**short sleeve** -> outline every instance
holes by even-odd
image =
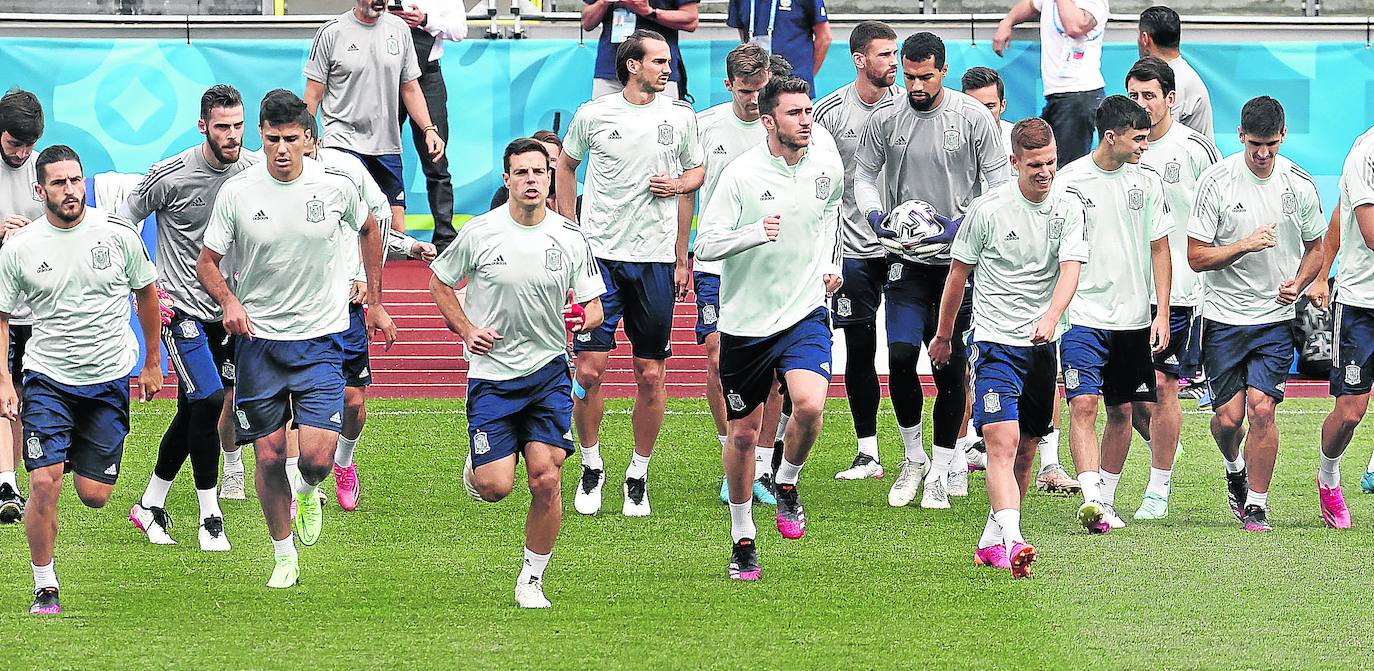
[[[473,270],[472,266],[475,256],[473,237],[473,222],[469,223],[460,229],[453,242],[431,263],[430,267],[435,276],[448,287],[456,287],[464,278],[469,276]]]
[[[202,243],[204,247],[222,256],[228,254],[236,236],[236,218],[232,201],[235,189],[229,188],[222,188],[217,196],[203,236]]]
[[[1374,159],[1371,159],[1366,149],[1364,159],[1342,176],[1341,185],[1346,192],[1351,208],[1374,203]]]
[[[344,191],[342,195],[345,200],[345,206],[340,222],[354,232],[360,232],[365,225],[370,212],[357,188],[351,188]]]
[[[19,267],[17,247],[8,246],[0,247],[0,312],[8,314],[13,313],[22,303],[22,293],[18,271]]]
[[[987,241],[987,232],[989,225],[986,207],[976,200],[959,230],[951,247],[951,258],[959,261],[968,265],[978,265]]]
[[[1066,214],[1061,235],[1058,259],[1059,263],[1075,261],[1085,263],[1089,261],[1091,250],[1085,220],[1085,213],[1081,205],[1076,202]]]
[[[1327,229],[1327,222],[1323,216],[1318,193],[1314,186],[1304,190],[1299,197],[1299,227],[1302,239],[1308,242],[1322,237]]]
[[[141,222],[162,206],[163,202],[162,198],[165,192],[159,185],[165,184],[166,179],[158,179],[161,174],[158,165],[154,165],[139,183],[136,188],[129,193],[122,207],[116,212],[134,222]]]
[[[325,24],[316,34],[312,42],[310,52],[304,68],[304,74],[308,80],[323,83],[327,83],[330,70],[330,63],[332,47],[334,40],[334,32],[328,30],[330,24]]]
[[[1109,10],[1107,0],[1076,0],[1076,4],[1080,10],[1088,12],[1096,20],[1098,27],[1105,28],[1109,17]]]
[[[589,147],[591,129],[589,115],[584,104],[574,115],[563,141],[563,153],[580,162],[585,159]]]
[[[687,122],[686,130],[681,134],[679,145],[678,160],[684,170],[692,169],[701,166],[704,160],[704,155],[698,135],[697,119],[695,113],[688,111],[685,115]]]
[[[385,221],[389,222],[392,216],[389,201],[380,187],[367,171],[363,170],[361,175],[362,181],[360,190],[362,199],[369,212],[373,214],[379,223]]]
[[[1033,7],[1038,11],[1043,11],[1043,7],[1045,0],[1032,0]]]
[[[1012,173],[1009,163],[1009,153],[1005,151],[997,122],[986,109],[980,109],[972,116],[976,143],[979,154],[979,170],[986,183],[985,191],[1010,180]]]
[[[415,48],[413,42],[413,38],[410,30],[401,30],[402,38],[402,51],[404,58],[401,73],[401,84],[419,79],[421,72]]]
[[[577,240],[572,252],[573,257],[572,268],[574,272],[570,288],[574,291],[574,300],[578,303],[585,303],[603,295],[606,289],[600,270],[589,245],[580,233],[576,233]]]
[[[1187,233],[1189,237],[1209,244],[1216,241],[1220,219],[1220,212],[1218,203],[1220,194],[1216,179],[1208,179],[1205,174],[1203,181],[1199,184],[1189,218]]]
[[[1161,180],[1151,178],[1145,204],[1145,214],[1149,219],[1150,241],[1156,241],[1168,237],[1174,229],[1174,219],[1168,216],[1168,205],[1165,198]]]
[[[811,25],[828,22],[828,15],[825,0],[809,0],[807,6],[810,10],[809,15]]]
[[[120,234],[125,258],[124,263],[126,276],[128,279],[130,288],[134,290],[142,289],[155,281],[156,277],[156,269],[141,238],[132,229],[122,225],[122,229]]]

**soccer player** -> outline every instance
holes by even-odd
[[[853,81],[817,101],[815,108],[815,124],[828,130],[835,140],[845,167],[845,186],[842,203],[843,283],[832,299],[833,327],[843,330],[845,347],[845,388],[859,446],[852,466],[836,474],[836,479],[849,480],[884,477],[877,437],[877,419],[881,390],[875,363],[877,348],[877,317],[887,270],[885,250],[854,199],[855,159],[864,126],[883,102],[892,100],[900,91],[895,85],[898,58],[895,32],[888,25],[873,20],[859,23],[850,34],[849,45],[856,73]]]
[[[1151,125],[1147,138],[1149,146],[1140,159],[1141,165],[1153,169],[1161,177],[1166,207],[1165,217],[1171,226],[1169,237],[1171,275],[1169,309],[1170,336],[1168,347],[1153,356],[1158,403],[1143,403],[1133,407],[1133,422],[1151,449],[1150,481],[1134,519],[1146,520],[1161,519],[1167,516],[1171,477],[1178,446],[1183,417],[1176,390],[1181,375],[1190,376],[1198,367],[1198,324],[1195,313],[1201,298],[1201,287],[1187,260],[1187,222],[1201,173],[1221,158],[1210,138],[1173,119],[1169,111],[1176,94],[1173,69],[1157,57],[1139,59],[1127,74],[1125,83],[1130,98],[1148,111]],[[1159,316],[1156,304],[1151,318]]]
[[[524,137],[511,142],[504,151],[504,182],[511,195],[509,203],[465,223],[452,244],[432,265],[431,292],[450,329],[462,337],[470,365],[467,410],[470,445],[463,473],[464,487],[475,500],[496,502],[512,492],[519,458],[524,457],[532,500],[527,515],[523,565],[515,584],[514,598],[521,608],[548,608],[551,604],[543,594],[542,577],[558,534],[562,517],[561,466],[574,447],[571,437],[572,390],[566,355],[565,327],[575,333],[596,327],[602,319],[600,297],[605,291],[599,268],[585,239],[573,223],[547,208],[545,203],[550,185],[550,156],[539,141]],[[454,290],[465,278],[468,282],[466,305],[461,304]]]
[[[1016,578],[1028,576],[1037,551],[1025,541],[1020,528],[1020,504],[1030,485],[1032,468],[1039,440],[1050,431],[1056,379],[1055,341],[1062,335],[1062,317],[1074,295],[1082,264],[1090,258],[1082,202],[1055,186],[1056,149],[1050,125],[1037,117],[1018,122],[1013,129],[1011,162],[1018,180],[1001,186],[973,203],[955,240],[949,279],[944,288],[936,335],[929,348],[935,366],[963,365],[952,356],[967,277],[975,273],[973,305],[976,323],[972,355],[975,385],[974,420],[985,440],[988,457],[986,483],[991,509],[974,556],[975,565],[1006,569]]]
[[[1243,105],[1238,133],[1244,151],[1219,161],[1201,174],[1189,222],[1188,259],[1193,270],[1203,274],[1202,356],[1213,401],[1212,434],[1224,458],[1229,504],[1246,531],[1268,531],[1267,498],[1278,450],[1278,432],[1275,422],[1276,405],[1281,401],[1294,354],[1290,327],[1295,315],[1294,302],[1316,275],[1322,263],[1322,236],[1326,223],[1322,216],[1317,188],[1310,175],[1278,153],[1286,134],[1283,108],[1277,100],[1261,95]]]
[[[838,152],[811,143],[813,108],[806,81],[791,76],[770,79],[758,100],[768,141],[744,153],[726,168],[702,217],[707,227],[696,239],[696,256],[705,260],[723,260],[721,278],[721,382],[728,402],[730,437],[723,464],[729,486],[732,547],[728,576],[738,580],[760,580],[751,494],[756,443],[762,428],[763,404],[777,379],[783,380],[792,403],[782,462],[776,476],[777,526],[783,538],[798,539],[804,535],[806,519],[797,488],[799,473],[821,430],[824,404],[830,376],[831,346],[827,301],[841,283],[839,214],[845,171]]]
[[[306,85],[304,97],[311,116],[320,111],[324,121],[323,144],[356,154],[389,198],[392,209],[392,227],[404,232],[404,187],[401,162],[400,109],[402,105],[413,124],[422,129],[425,150],[434,162],[444,155],[445,143],[431,118],[419,81],[421,74],[409,26],[403,19],[386,12],[386,0],[356,0],[353,8],[322,26],[315,35],[304,70]]]
[[[46,211],[43,198],[37,187],[34,148],[44,129],[42,105],[33,93],[19,89],[13,89],[0,98],[0,214],[4,237],[44,216]],[[16,475],[16,465],[21,461],[22,430],[19,422],[0,418],[0,523],[16,523],[23,519],[26,500],[21,494]],[[31,333],[29,308],[20,303],[10,316],[10,348],[7,353],[9,369],[22,399],[22,362],[25,345]]]
[[[1201,78],[1180,53],[1181,20],[1177,12],[1167,6],[1152,6],[1141,12],[1138,28],[1138,49],[1140,57],[1153,56],[1165,61],[1174,72],[1176,87],[1174,100],[1170,105],[1171,115],[1178,121],[1202,134],[1209,140],[1213,139],[1212,112],[1209,92]]]
[[[923,200],[951,224],[947,228],[950,237],[974,197],[1009,180],[1008,154],[1003,151],[996,122],[980,102],[964,94],[942,86],[948,72],[943,41],[932,33],[920,32],[905,39],[900,57],[908,94],[904,101],[894,98],[879,104],[863,131],[855,158],[855,197],[859,210],[874,228],[893,207],[910,200]],[[954,449],[963,425],[966,392],[966,350],[961,339],[956,346],[953,363],[935,371],[933,467],[922,446],[922,388],[916,369],[921,346],[934,336],[940,297],[949,271],[948,257],[934,256],[927,262],[914,262],[890,255],[885,293],[889,363],[889,387],[905,454],[899,475],[889,491],[888,504],[900,508],[914,500],[919,484],[925,479],[922,508],[947,508],[950,489],[957,495],[966,495],[968,473],[960,450]],[[968,304],[961,313],[959,333],[967,332],[971,313]],[[880,190],[880,175],[886,185]]]
[[[1007,106],[1005,95],[1005,84],[997,71],[992,68],[984,66],[976,66],[966,71],[961,79],[962,92],[984,105],[997,121],[1005,149],[1009,155],[1012,151],[1010,136],[1014,124],[1002,118]]]
[[[267,586],[284,589],[298,583],[299,567],[292,527],[304,545],[313,545],[321,534],[323,510],[316,491],[332,464],[342,420],[344,393],[342,334],[349,328],[348,281],[356,268],[344,260],[340,245],[359,244],[368,284],[367,328],[384,333],[388,347],[394,340],[394,326],[380,302],[381,236],[374,218],[367,211],[349,177],[304,157],[310,138],[304,122],[306,104],[292,93],[278,88],[265,96],[258,112],[265,160],[225,182],[216,200],[197,263],[197,275],[207,292],[223,309],[225,330],[235,337],[237,443],[254,444],[256,459],[255,484],[274,547],[275,567]],[[299,432],[301,479],[289,487],[285,467],[287,419]],[[225,255],[232,255],[235,283],[231,291],[219,266]],[[293,488],[299,503],[294,524],[288,511]]]
[[[22,410],[25,433],[25,467],[29,472],[30,494],[25,522],[31,557],[35,594],[30,614],[56,614],[61,612],[54,560],[58,500],[66,468],[72,469],[75,492],[84,505],[99,509],[108,501],[119,473],[124,441],[129,431],[129,373],[138,362],[139,344],[130,325],[129,294],[134,292],[146,349],[138,379],[141,400],[149,400],[162,386],[158,337],[160,322],[154,266],[133,226],[85,203],[86,187],[80,158],[70,147],[55,144],[38,155],[35,165],[38,192],[43,199],[47,214],[10,238],[0,250],[0,352],[9,345],[8,317],[23,302],[33,310],[33,334],[23,358],[25,397]],[[8,367],[0,368],[0,413],[12,421],[19,421],[19,399]]]
[[[242,150],[244,111],[240,94],[233,86],[218,84],[201,95],[198,128],[205,141],[153,165],[139,185],[116,211],[119,216],[138,225],[153,213],[158,227],[156,262],[160,287],[171,301],[172,315],[161,336],[178,379],[177,410],[161,441],[153,471],[143,495],[130,511],[129,520],[156,545],[176,544],[169,533],[173,520],[166,508],[166,496],[189,455],[199,508],[198,541],[203,551],[229,551],[230,547],[215,490],[219,483],[220,425],[222,416],[232,416],[233,361],[228,334],[224,329],[220,308],[205,291],[195,273],[202,239],[217,194],[225,181],[262,160],[261,154]],[[224,447],[225,474],[221,496],[227,499],[245,499],[245,476],[239,448],[231,444]]]
[[[1095,114],[1100,141],[1093,152],[1064,168],[1058,179],[1065,190],[1082,201],[1093,260],[1082,272],[1068,315],[1070,327],[1060,342],[1063,377],[1070,413],[1070,447],[1084,499],[1077,518],[1092,534],[1126,526],[1115,512],[1115,492],[1131,441],[1133,404],[1156,401],[1152,356],[1167,348],[1170,334],[1170,253],[1168,237],[1173,221],[1164,216],[1166,207],[1161,178],[1152,168],[1139,164],[1152,122],[1146,109],[1122,95],[1108,96]],[[1096,431],[1099,408],[1105,404],[1107,417],[1099,448]],[[1151,292],[1158,306],[1158,314],[1151,317]]]
[[[570,125],[556,173],[558,212],[572,219],[576,200],[576,173],[583,160],[587,165],[581,227],[595,255],[607,290],[603,302],[605,322],[574,337],[576,380],[585,393],[574,400],[575,423],[581,448],[582,472],[574,503],[579,514],[594,514],[600,511],[605,474],[599,441],[605,405],[601,383],[614,342],[615,327],[624,319],[626,335],[632,346],[637,389],[632,417],[634,452],[624,480],[622,514],[647,517],[651,512],[647,490],[648,463],[663,422],[665,397],[665,359],[671,355],[671,327],[675,302],[685,297],[690,281],[687,244],[692,218],[679,207],[679,196],[699,189],[705,176],[694,111],[689,104],[659,95],[668,81],[670,50],[662,37],[651,31],[636,30],[617,48],[617,75],[627,86],[622,92],[599,97],[580,106]]]

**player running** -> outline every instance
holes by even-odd
[[[1246,531],[1271,531],[1267,515],[1267,498],[1278,450],[1275,410],[1282,398],[1294,354],[1290,325],[1295,316],[1294,303],[1322,266],[1322,235],[1325,228],[1317,188],[1310,175],[1278,153],[1286,134],[1283,108],[1277,100],[1263,95],[1244,104],[1238,133],[1244,151],[1222,160],[1201,174],[1189,224],[1188,258],[1192,269],[1203,274],[1202,355],[1214,404],[1211,431],[1224,459],[1230,507]]]
[[[987,188],[992,189],[1009,180],[1008,154],[1003,151],[996,122],[979,101],[941,85],[948,71],[944,43],[934,34],[923,32],[908,37],[902,45],[902,68],[908,91],[905,102],[894,98],[880,104],[864,129],[856,155],[855,198],[860,211],[875,229],[898,204],[913,200],[925,201],[949,223],[946,230],[951,237],[970,202]],[[889,385],[905,455],[899,475],[889,491],[888,504],[900,508],[914,500],[921,481],[926,480],[920,505],[926,508],[948,508],[950,491],[959,496],[967,492],[967,468],[961,451],[954,449],[962,427],[966,393],[966,351],[962,340],[956,343],[953,363],[935,371],[933,466],[923,450],[921,421],[923,398],[917,367],[920,348],[934,336],[940,297],[948,274],[948,253],[916,260],[890,255],[885,290],[890,373]],[[962,310],[958,333],[967,332],[971,310]],[[881,175],[886,188],[878,188]]]
[[[985,440],[988,457],[986,483],[991,509],[974,555],[974,565],[1006,569],[1016,578],[1028,576],[1037,551],[1023,537],[1020,527],[1020,504],[1030,487],[1033,462],[1040,439],[1050,431],[1056,379],[1055,341],[1062,335],[1064,313],[1073,298],[1082,264],[1090,258],[1081,200],[1055,187],[1056,149],[1050,125],[1037,117],[1016,123],[1012,135],[1014,151],[1010,159],[1018,180],[996,188],[972,204],[953,246],[951,267],[941,302],[938,327],[929,349],[935,366],[963,365],[952,356],[960,313],[964,308],[965,279],[975,273],[973,304],[976,323],[972,357],[975,384],[974,421]]]
[[[130,292],[135,293],[139,322],[147,345],[138,379],[140,400],[149,400],[162,386],[158,332],[160,325],[155,269],[134,227],[99,209],[85,206],[86,187],[80,158],[69,146],[57,145],[45,149],[35,160],[36,178],[48,214],[11,237],[0,251],[0,351],[9,346],[8,316],[22,303],[33,309],[33,334],[23,360],[25,396],[23,410],[25,468],[29,471],[30,494],[25,522],[31,557],[35,594],[30,614],[59,614],[61,610],[53,552],[57,533],[57,504],[66,468],[70,468],[77,497],[89,508],[102,508],[110,497],[119,472],[125,438],[129,430],[129,373],[138,362],[139,344],[130,325]],[[9,368],[0,368],[0,413],[12,421],[19,421],[19,401]]]
[[[837,151],[811,145],[813,110],[806,81],[793,77],[772,78],[760,94],[759,106],[768,140],[737,158],[725,170],[702,217],[706,225],[695,246],[697,258],[723,261],[721,289],[721,381],[728,405],[730,437],[723,464],[729,486],[732,546],[729,576],[736,580],[760,579],[751,496],[756,442],[762,429],[763,404],[778,378],[786,385],[792,406],[781,464],[776,474],[777,526],[784,538],[797,539],[804,535],[806,519],[797,488],[800,471],[820,432],[831,367],[831,339],[826,302],[841,282],[838,216],[842,196],[844,167]]]
[[[877,436],[877,415],[882,393],[875,364],[877,348],[877,320],[887,268],[884,250],[864,213],[860,212],[854,196],[855,157],[864,127],[882,103],[892,100],[900,91],[894,84],[897,72],[897,34],[886,24],[871,20],[856,25],[848,39],[856,73],[855,79],[815,103],[815,124],[828,130],[835,140],[845,167],[845,186],[842,203],[843,283],[832,299],[833,327],[843,330],[845,349],[845,388],[858,442],[857,452],[851,467],[836,474],[836,479],[849,480],[884,477]]]
[[[651,512],[647,487],[648,463],[663,423],[665,398],[665,361],[671,354],[671,326],[675,302],[685,297],[690,281],[687,243],[691,227],[690,213],[680,213],[678,197],[698,189],[704,176],[695,115],[689,104],[658,95],[667,84],[671,58],[667,41],[652,31],[636,30],[616,50],[616,68],[625,90],[593,99],[580,107],[571,122],[556,172],[558,209],[565,217],[578,219],[597,259],[607,290],[604,299],[605,322],[597,328],[578,334],[574,341],[576,380],[585,393],[574,400],[575,423],[581,448],[582,473],[574,503],[579,514],[596,514],[601,508],[605,472],[599,442],[605,402],[601,385],[618,324],[624,319],[626,335],[632,345],[637,389],[631,421],[634,434],[634,452],[625,474],[622,515],[647,517]],[[576,217],[576,173],[583,160],[587,165],[582,212]]]

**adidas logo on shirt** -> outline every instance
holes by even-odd
[[[899,135],[894,142],[894,145],[899,146],[906,146],[908,142],[905,136]]]
[[[202,207],[206,205],[205,201],[200,196],[196,196],[189,204],[189,206],[194,207]]]
[[[263,210],[258,210],[254,216],[252,221],[267,221],[269,218]]]
[[[622,139],[622,137],[618,130],[613,129],[608,138],[611,139]]]
[[[723,145],[719,145],[711,152],[715,155],[725,155],[729,152],[725,149]]]
[[[347,49],[348,52],[354,52],[359,51],[358,45],[354,44],[350,44],[348,48]]]
[[[1233,212],[1238,213],[1245,213],[1246,209],[1243,204],[1238,202],[1232,209]]]
[[[1004,238],[1005,241],[1018,241],[1019,237],[1015,231],[1010,231]]]
[[[774,200],[774,196],[770,193],[772,192],[766,190],[760,197],[760,201],[770,201]]]
[[[492,262],[491,265],[495,266],[499,265],[503,266],[507,264],[502,255],[498,255]]]
[[[841,136],[842,139],[855,139],[857,136],[853,129],[847,129]]]
[[[41,265],[37,268],[36,273],[42,273],[51,271],[53,269],[45,261],[40,264]]]

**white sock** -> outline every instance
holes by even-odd
[[[779,422],[776,428],[775,439],[775,444],[780,443],[784,440],[787,423],[791,420],[789,414],[782,413],[779,418]]]
[[[903,442],[905,458],[919,464],[923,464],[929,461],[923,447],[922,425],[918,424],[912,427],[898,427]]]
[[[626,472],[626,479],[643,479],[647,477],[647,471],[650,459],[650,456],[642,456],[637,453],[632,453],[632,458],[629,466]]]
[[[784,456],[779,466],[775,479],[778,484],[797,485],[802,464],[793,464]]]
[[[1372,452],[1371,457],[1366,469],[1367,472],[1374,472],[1374,452]]]
[[[308,484],[303,476],[295,478],[292,484],[296,500],[305,500],[309,497],[315,495],[319,486]]]
[[[223,452],[223,463],[225,471],[243,471],[242,449],[238,449],[230,452]]]
[[[274,557],[285,557],[298,555],[294,542],[294,538],[293,534],[289,533],[283,540],[273,540]]]
[[[1223,455],[1223,461],[1226,473],[1231,474],[1240,472],[1244,470],[1246,466],[1243,453],[1238,455],[1235,461],[1229,461]]]
[[[993,512],[993,515],[997,523],[1001,528],[1003,533],[1003,541],[1009,551],[1015,543],[1025,543],[1019,526],[1020,516],[1020,509],[1009,508]]]
[[[967,454],[963,448],[956,446],[953,451],[953,460],[950,465],[948,473],[968,473],[968,467]]]
[[[951,448],[932,446],[933,462],[933,466],[931,470],[931,474],[940,474],[949,473],[955,456],[955,450]]]
[[[876,461],[879,461],[878,443],[876,435],[871,437],[858,438],[858,453],[868,455]]]
[[[718,439],[723,449],[727,444],[728,437],[725,435],[718,435]]]
[[[1333,488],[1339,486],[1340,480],[1340,465],[1341,457],[1332,458],[1319,453],[1320,460],[1319,464],[1318,477],[1319,482],[1326,488]]]
[[[1172,469],[1160,469],[1151,467],[1149,483],[1146,491],[1166,498],[1169,496]]]
[[[55,561],[50,561],[46,566],[40,566],[31,564],[35,588],[35,592],[43,588],[48,587],[58,588],[59,584],[55,570]]]
[[[1090,501],[1102,501],[1100,489],[1102,480],[1098,471],[1080,471],[1077,475],[1077,479],[1080,485],[1083,496],[1085,502]]]
[[[9,484],[17,493],[18,487],[15,471],[5,471],[0,473],[0,485]]]
[[[765,474],[773,475],[773,458],[776,448],[770,447],[755,446],[756,462],[755,468],[756,474],[756,479]]]
[[[599,443],[588,446],[583,445],[580,449],[583,467],[595,470],[604,470],[604,465],[599,450]]]
[[[301,478],[298,465],[299,457],[286,457],[284,467],[288,477],[293,486],[295,482]]]
[[[165,508],[167,495],[172,485],[172,481],[164,480],[155,475],[151,475],[148,485],[140,500],[140,505],[145,508],[157,507]]]
[[[752,515],[752,498],[744,503],[729,503],[731,522],[731,532],[732,542],[737,542],[746,538],[752,539],[756,537],[757,532]]]
[[[1259,493],[1251,489],[1248,492],[1245,504],[1247,508],[1252,505],[1255,505],[1267,510],[1267,492],[1263,493]]]
[[[1059,440],[1060,432],[1057,430],[1053,430],[1041,440],[1038,447],[1038,453],[1042,470],[1049,466],[1059,465]]]
[[[353,464],[354,453],[361,437],[349,440],[340,433],[337,442],[334,463],[340,468],[347,468]]]
[[[524,556],[523,563],[518,582],[523,583],[527,581],[531,578],[537,578],[541,579],[551,557],[551,552],[547,554],[538,554],[526,547],[524,550]]]
[[[995,517],[994,511],[990,510],[982,534],[978,543],[978,548],[984,548],[1003,543],[1003,532]]]
[[[1110,505],[1115,505],[1115,493],[1121,477],[1121,473],[1112,473],[1103,469],[1099,471],[1101,480],[1101,501]]]
[[[199,504],[200,514],[200,519],[203,520],[211,516],[224,517],[218,503],[217,491],[215,487],[205,490],[196,489],[196,493]]]
[[[971,416],[966,425],[961,438],[969,439],[971,443],[976,441],[978,437],[976,429],[972,418]]]

